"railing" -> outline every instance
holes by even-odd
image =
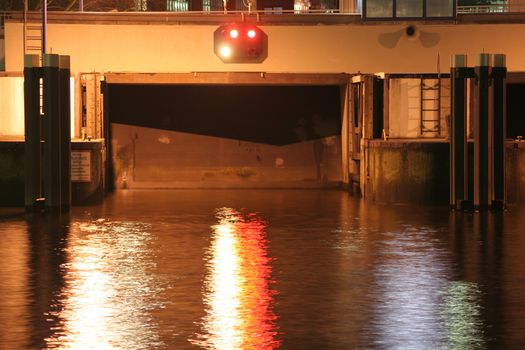
[[[200,15],[244,14],[263,15],[314,15],[349,15],[360,16],[363,14],[356,9],[355,11],[343,10],[339,8],[319,9],[297,8],[293,10],[287,10],[276,8],[271,9],[257,10],[219,10],[215,9],[206,11],[194,11],[182,9],[173,9],[176,11],[163,11],[159,12],[147,11],[126,11],[116,12],[112,11],[82,12],[88,14],[135,14],[144,13],[160,15],[176,14],[185,15],[183,14]],[[521,3],[482,5],[470,6],[456,6],[456,14],[491,14],[514,13],[525,13],[525,0],[522,0]],[[20,11],[0,11],[0,27],[3,27],[5,19],[14,17],[17,18]],[[54,13],[79,13],[79,11],[54,11]],[[39,11],[30,11],[29,14],[39,14]]]
[[[457,6],[457,14],[475,14],[498,13],[514,13],[525,12],[525,3],[523,4],[498,4],[488,5],[466,6]]]

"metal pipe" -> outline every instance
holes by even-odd
[[[42,59],[42,61],[45,53],[46,55],[46,45],[47,25],[47,0],[42,0],[42,36],[41,41],[42,45],[41,49]]]

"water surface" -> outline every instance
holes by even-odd
[[[13,216],[0,220],[0,257],[0,349],[369,349],[465,349],[520,348],[525,340],[525,249],[524,208],[514,207],[501,214],[455,214],[442,207],[394,206],[370,204],[338,191],[197,191],[136,191],[119,191],[98,207],[74,207],[70,215],[59,218],[43,217],[29,219]]]

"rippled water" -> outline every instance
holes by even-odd
[[[501,214],[453,214],[446,208],[377,205],[364,202],[337,191],[121,191],[97,207],[75,207],[69,216],[60,218],[41,217],[29,220],[17,216],[0,219],[0,349],[353,349],[357,348],[390,349],[465,349],[520,348],[525,343],[525,208],[514,207]]]

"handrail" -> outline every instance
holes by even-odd
[[[55,15],[79,14],[109,16],[121,16],[142,14],[152,16],[193,16],[197,15],[210,16],[236,15],[243,16],[280,15],[315,16],[313,15],[333,16],[348,15],[359,16],[363,15],[357,11],[344,11],[338,8],[332,9],[316,9],[294,10],[269,9],[261,10],[253,10],[249,11],[245,10],[223,11],[224,10],[202,11],[105,11],[87,11],[83,12],[75,11],[50,11]],[[486,5],[456,6],[456,14],[491,14],[514,13],[525,13],[525,0],[523,0],[523,4],[498,4]],[[5,19],[12,18],[20,18],[24,11],[0,11],[0,22],[3,26]],[[27,11],[28,15],[34,17],[41,16],[40,11]]]
[[[525,12],[525,3],[523,4],[498,4],[484,5],[462,6],[457,6],[457,14],[478,14],[501,13],[520,13]]]

